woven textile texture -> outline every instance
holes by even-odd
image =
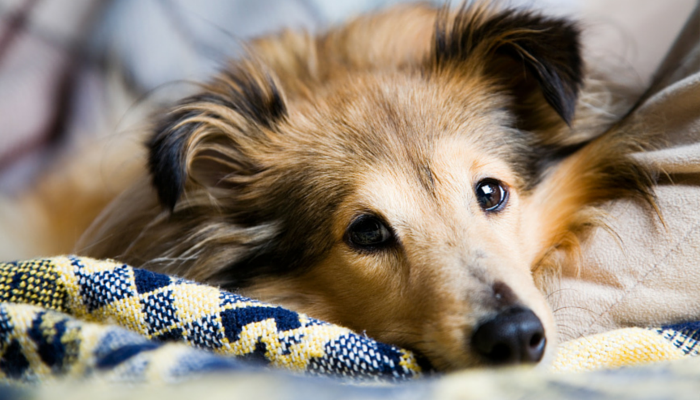
[[[115,382],[171,382],[212,371],[255,370],[265,367],[275,367],[298,372],[363,380],[399,381],[420,376],[430,368],[408,351],[377,342],[342,327],[313,319],[301,314],[189,281],[135,268],[113,261],[74,257],[56,257],[0,264],[0,373],[6,382],[43,382],[69,377],[77,378],[94,377]],[[700,323],[690,322],[656,329],[628,328],[574,340],[561,345],[552,367],[556,371],[585,371],[674,360],[697,355],[700,350]]]
[[[201,284],[132,267],[116,262],[74,257],[55,258],[0,264],[0,335],[2,350],[0,369],[6,377],[32,381],[68,374],[73,376],[114,372],[114,379],[163,379],[221,368],[237,368],[240,364],[214,354],[234,356],[253,362],[245,365],[264,365],[317,375],[326,375],[367,380],[401,380],[419,375],[422,369],[411,352],[380,343],[341,327]],[[163,342],[181,342],[191,346],[164,346]],[[205,353],[191,347],[210,350]]]

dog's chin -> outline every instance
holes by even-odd
[[[555,356],[554,345],[547,338],[547,348],[541,360],[534,362],[518,362],[496,363],[481,356],[470,347],[451,351],[450,350],[422,349],[418,346],[414,347],[410,345],[403,346],[416,353],[419,358],[425,359],[430,366],[436,370],[442,372],[453,372],[468,369],[521,367],[537,369],[545,369],[551,366]]]

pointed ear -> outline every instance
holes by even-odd
[[[528,128],[538,125],[538,121],[549,119],[545,113],[553,111],[567,124],[571,124],[583,75],[583,67],[579,40],[580,32],[576,25],[565,19],[545,17],[531,11],[499,10],[482,2],[476,5],[469,1],[456,13],[443,9],[437,20],[431,62],[433,68],[470,68],[494,77],[514,94],[516,111],[523,125]]]
[[[147,143],[149,154],[148,164],[154,186],[163,205],[173,211],[188,183],[209,187],[235,184],[237,177],[249,176],[255,173],[256,167],[249,150],[253,142],[267,131],[274,130],[277,124],[286,117],[286,106],[282,95],[271,77],[259,67],[251,63],[235,66],[223,73],[200,94],[186,99],[164,116],[156,126],[155,132]]]

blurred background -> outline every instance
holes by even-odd
[[[229,57],[235,57],[241,50],[240,41],[286,28],[301,28],[316,32],[360,13],[390,5],[401,0],[7,0],[0,0],[0,197],[19,193],[33,183],[57,158],[69,156],[79,146],[116,135],[127,135],[135,129],[130,121],[142,118],[142,104],[167,104],[196,89],[192,82],[205,80]],[[598,60],[624,67],[626,76],[641,88],[645,86],[693,7],[696,0],[512,0],[507,3],[583,20],[585,47],[590,60]]]

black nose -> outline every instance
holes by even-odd
[[[531,310],[520,307],[512,307],[501,312],[494,318],[478,326],[472,337],[472,345],[475,351],[491,363],[499,365],[505,364],[532,363],[540,361],[543,355],[546,344],[544,329],[540,320]]]

